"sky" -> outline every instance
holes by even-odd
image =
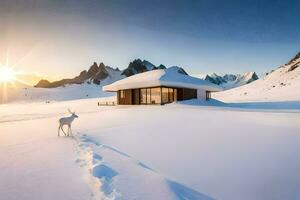
[[[243,73],[247,71],[254,71],[261,75],[285,63],[300,51],[300,0],[294,0],[222,0],[184,0],[176,1],[152,0],[148,1],[134,0],[22,0],[0,0],[0,62],[5,63],[6,59],[15,70],[38,73],[42,75],[54,77],[62,76],[71,77],[88,68],[93,62],[103,62],[107,65],[124,69],[135,58],[145,59],[157,65],[162,64],[169,66],[177,65],[183,67],[191,74],[211,73],[215,72],[219,74],[232,73]]]

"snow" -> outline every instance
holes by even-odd
[[[30,103],[17,103],[0,105],[0,180],[0,191],[2,199],[118,199],[187,199],[191,200],[202,199],[262,200],[269,199],[300,199],[299,189],[300,183],[299,175],[300,160],[298,153],[300,149],[300,109],[283,110],[273,107],[269,109],[263,106],[259,109],[253,107],[249,109],[243,105],[232,107],[217,101],[206,102],[194,100],[162,106],[97,106],[97,102],[107,100],[98,98],[46,103],[42,102]],[[79,116],[73,123],[74,137],[57,137],[58,118],[67,114],[67,108],[74,109]]]
[[[57,131],[57,121],[52,119],[44,119],[28,121],[22,121],[6,123],[1,123],[0,130],[0,157],[1,161],[0,168],[0,189],[1,199],[9,200],[30,199],[77,199],[79,200],[86,199],[92,194],[88,184],[86,184],[84,172],[79,167],[74,164],[74,159],[76,155],[72,141],[66,138],[58,140],[54,133]],[[22,112],[30,112],[32,107],[24,108]],[[11,113],[14,109],[13,106],[10,106]],[[1,118],[3,114],[1,111]]]
[[[84,83],[85,84],[80,84],[66,85],[65,87],[51,88],[37,88],[29,86],[27,87],[16,87],[10,86],[5,90],[0,86],[1,93],[0,94],[0,104],[3,103],[37,102],[56,101],[62,101],[78,99],[94,98],[101,97],[109,97],[115,94],[102,92],[102,86],[109,83],[115,81],[115,79],[108,77],[99,85]]]
[[[221,89],[216,85],[212,84],[207,81],[201,79],[178,73],[178,67],[171,67],[167,69],[160,69],[146,72],[134,75],[105,86],[103,88],[104,91],[116,91],[124,89],[140,88],[149,87],[163,86],[178,87],[182,87],[196,89],[204,89],[210,91],[220,91]]]

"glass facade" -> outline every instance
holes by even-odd
[[[147,90],[147,104],[151,104],[151,89],[149,88],[145,89]]]
[[[133,97],[132,102],[135,106],[136,105],[140,104],[140,90],[138,89],[133,89],[132,92],[133,92],[132,97]]]
[[[162,103],[165,104],[163,103],[168,103],[169,101],[169,96],[168,91],[169,93],[168,88],[161,88],[162,92]]]
[[[173,88],[169,88],[169,102],[173,102],[174,100],[174,89]]]
[[[132,104],[136,105],[141,104],[163,104],[170,103],[177,100],[177,89],[165,87],[154,87],[152,88],[131,89],[127,90],[130,91],[132,95],[125,95],[125,90],[120,90],[119,93],[119,103],[122,104]]]
[[[161,88],[157,87],[158,88],[151,88],[151,104],[161,104]]]
[[[140,89],[140,104],[147,104],[147,89]]]

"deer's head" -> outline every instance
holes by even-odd
[[[80,117],[74,113],[76,112],[72,112],[69,108],[68,111],[72,116],[72,117],[76,118]]]

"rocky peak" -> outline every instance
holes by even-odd
[[[161,69],[165,69],[167,68],[163,65],[161,64],[156,68]]]
[[[102,63],[100,63],[98,69],[98,71],[92,76],[93,82],[94,83],[99,85],[101,80],[102,80],[109,76],[109,74],[107,70],[106,69],[105,65]]]
[[[99,70],[99,68],[96,62],[94,62],[92,66],[90,66],[89,70],[87,72],[87,77],[86,78],[88,79],[95,75]]]
[[[49,84],[50,86],[50,82],[47,80],[43,79],[39,81],[35,86],[36,87],[46,88]]]
[[[214,73],[210,75],[206,75],[205,80],[206,80],[212,83],[219,85],[226,82],[226,80],[225,80],[220,76],[215,73]]]
[[[229,81],[235,81],[237,79],[237,75],[231,74],[225,74],[223,77],[224,80]]]
[[[287,64],[287,65],[291,64],[296,61],[299,61],[300,61],[300,52],[297,54],[296,55],[296,56],[290,60]],[[298,60],[298,59],[299,59],[299,60]]]
[[[289,72],[294,70],[300,66],[300,51],[294,58],[289,61],[287,65],[289,66],[288,71]]]
[[[143,60],[142,63],[148,70],[149,71],[154,70],[152,69],[157,69],[157,67],[153,64],[150,62],[146,60]]]
[[[149,63],[150,64],[154,66],[153,64],[147,61],[147,64],[145,60],[143,61],[140,60],[142,59],[135,59],[134,61],[130,62],[128,66],[122,73],[122,75],[124,75],[128,77],[136,74],[144,72],[149,71],[149,70],[146,65],[146,63],[149,67]]]

